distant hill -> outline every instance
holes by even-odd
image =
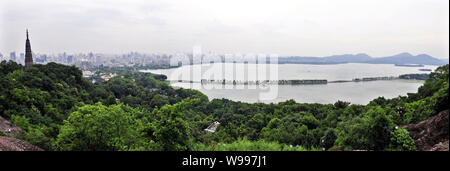
[[[415,64],[434,65],[442,65],[446,64],[441,60],[430,56],[425,54],[421,54],[416,56],[414,56],[408,53],[403,53],[396,55],[387,57],[379,58],[372,59],[369,63],[391,64]]]
[[[281,64],[289,63],[308,64],[329,64],[352,63],[361,63],[382,64],[411,64],[434,65],[444,65],[449,63],[448,59],[438,59],[433,57],[426,54],[422,54],[414,56],[408,53],[403,53],[392,56],[375,58],[363,53],[354,55],[352,54],[336,55],[324,57],[302,57],[298,56],[288,57],[280,57],[278,61]]]

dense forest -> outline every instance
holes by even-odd
[[[52,63],[44,65],[37,64],[28,68],[11,61],[2,61],[0,65],[0,115],[23,129],[19,138],[46,150],[109,151],[148,150],[152,151],[221,150],[288,150],[293,151],[316,150],[416,150],[415,144],[407,131],[399,126],[424,120],[448,108],[449,65],[442,66],[430,74],[417,93],[410,94],[391,99],[380,97],[365,105],[357,105],[342,101],[331,104],[314,104],[298,103],[292,100],[274,104],[255,103],[251,104],[223,99],[210,100],[199,91],[172,87],[165,82],[166,76],[138,72],[127,69],[102,69],[102,72],[114,72],[119,74],[107,81],[102,80],[94,83],[83,77],[81,70],[75,67]],[[221,122],[214,134],[203,130],[215,121]]]

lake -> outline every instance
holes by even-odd
[[[329,81],[350,80],[357,78],[372,77],[387,77],[391,76],[396,77],[402,74],[421,73],[429,73],[432,71],[419,71],[419,69],[428,69],[435,70],[437,66],[412,67],[396,66],[392,64],[366,64],[358,63],[323,65],[299,64],[255,64],[233,63],[215,63],[211,64],[185,65],[181,67],[169,69],[147,70],[140,71],[167,75],[170,81],[172,86],[199,90],[211,99],[218,98],[224,98],[237,101],[250,102],[276,103],[292,99],[301,103],[322,103],[324,104],[333,103],[339,100],[347,101],[356,104],[366,104],[375,98],[382,96],[386,98],[390,98],[417,92],[418,87],[422,85],[424,81],[408,80],[390,80],[359,82],[350,82],[321,84],[309,85],[279,85],[273,84],[261,85],[227,84],[223,85],[218,83],[204,84],[199,83],[203,79],[210,80],[245,81],[268,80],[293,80],[324,79]]]

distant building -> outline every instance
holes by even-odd
[[[208,132],[213,133],[215,132],[218,126],[219,125],[221,124],[217,121],[214,122],[205,129],[204,130]]]
[[[70,54],[67,58],[67,63],[70,64],[73,62],[73,56],[71,55]]]
[[[17,63],[19,63],[23,65],[24,65],[25,54],[24,53],[20,53],[18,59],[16,59]]]
[[[28,35],[28,29],[26,32],[27,40],[26,38],[25,57],[25,67],[27,68],[33,65],[33,60],[32,56],[31,47]]]
[[[98,55],[96,55],[95,60],[95,65],[97,66],[101,64],[102,64],[102,56]]]
[[[47,61],[47,55],[41,55],[41,59],[42,63],[46,63]]]
[[[15,52],[11,52],[10,55],[10,60],[15,61],[16,61],[16,53]]]

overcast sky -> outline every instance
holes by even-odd
[[[375,57],[392,55],[408,51],[414,55],[425,53],[438,58],[449,58],[449,0],[443,0],[283,0],[113,0],[0,0],[0,53],[7,54],[12,51],[24,52],[25,38],[25,28],[29,29],[31,42],[33,51],[39,53],[57,53],[61,52],[76,53],[80,52],[125,53],[132,51],[147,53],[157,52],[162,53],[187,52],[192,51],[193,46],[200,45],[204,51],[213,51],[219,53],[258,53],[307,56],[322,56],[353,53],[366,53]]]

